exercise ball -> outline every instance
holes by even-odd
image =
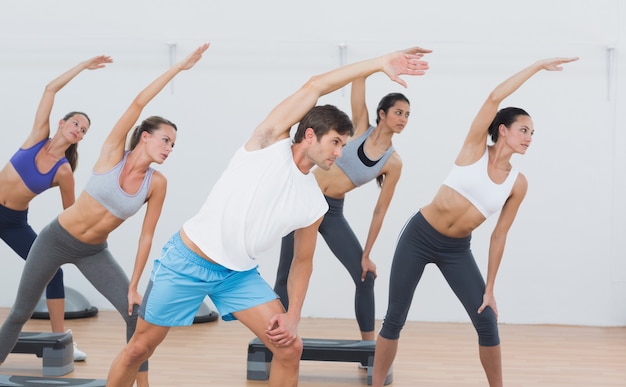
[[[97,308],[91,305],[85,297],[75,289],[66,286],[65,289],[65,308],[64,306],[65,313],[64,315],[65,319],[70,319],[83,318],[95,316],[98,312]],[[36,319],[49,319],[49,313],[47,307],[45,294],[43,294],[39,301],[31,318]]]

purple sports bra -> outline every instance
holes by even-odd
[[[60,166],[68,161],[65,157],[61,158],[47,173],[41,173],[37,168],[35,159],[41,148],[51,139],[47,138],[27,149],[20,148],[9,160],[25,184],[27,188],[36,194],[39,194],[52,186],[55,174]]]

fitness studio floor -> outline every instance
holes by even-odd
[[[505,382],[507,386],[557,387],[626,386],[626,327],[610,328],[567,326],[501,325]],[[218,321],[196,324],[190,327],[172,329],[151,360],[151,387],[193,386],[267,386],[266,381],[250,381],[246,379],[247,344],[254,337],[239,323]],[[405,328],[394,368],[394,387],[436,386],[486,386],[486,381],[478,359],[474,330],[469,324],[409,322]],[[123,325],[116,312],[100,311],[96,317],[68,320],[66,326],[72,329],[80,348],[88,353],[88,361],[75,364],[75,370],[64,377],[105,379],[111,361],[123,345]],[[366,371],[358,368],[356,363],[301,361],[300,387],[366,386]],[[355,322],[348,319],[310,319],[302,319],[300,330],[301,337],[343,339],[355,339]],[[11,354],[0,368],[0,374],[41,376],[42,362],[35,355]],[[50,323],[46,320],[30,320],[23,331],[48,331]],[[0,308],[0,321],[4,321],[9,308]]]

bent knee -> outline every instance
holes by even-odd
[[[364,280],[362,282],[359,278],[359,280],[355,282],[357,288],[366,289],[372,289],[374,288],[375,280],[374,276],[372,272],[367,272]]]
[[[484,346],[495,346],[500,344],[499,334],[497,324],[486,324],[475,327],[477,332],[479,341],[479,345]]]
[[[152,346],[147,343],[131,340],[127,345],[124,350],[125,356],[125,361],[130,365],[135,365],[143,362],[149,358],[152,354],[156,347]]]
[[[271,348],[274,359],[281,361],[294,361],[299,362],[302,355],[303,349],[303,343],[302,339],[298,337],[293,342],[288,345],[282,346],[273,346]]]
[[[487,309],[476,318],[473,320],[473,324],[478,335],[479,341],[479,345],[484,346],[495,346],[500,343],[498,327],[496,318],[494,313],[489,309],[490,313],[484,313]]]

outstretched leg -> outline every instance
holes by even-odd
[[[400,235],[393,258],[392,263],[389,284],[389,296],[388,307],[384,321],[376,343],[372,381],[373,386],[382,387],[396,355],[400,334],[407,317],[417,285],[420,280],[426,265],[430,262],[428,255],[431,250],[428,244],[427,234],[424,230],[425,221],[419,212],[409,220]]]
[[[495,387],[500,387],[503,383],[500,343],[496,315],[490,307],[485,308],[479,315],[478,309],[482,303],[485,287],[484,280],[470,250],[451,254],[446,254],[441,260],[439,267],[450,286],[463,305],[471,320],[478,334],[480,359],[490,386]]]
[[[49,232],[50,226],[46,226],[42,231],[30,250],[29,257],[26,261],[19,285],[16,299],[10,312],[0,330],[0,363],[4,361],[16,343],[23,326],[33,313],[46,285],[61,265],[66,262],[65,254],[51,252],[50,247],[56,244],[54,233]]]
[[[95,288],[113,305],[124,320],[126,324],[126,341],[128,342],[135,333],[137,321],[137,313],[138,305],[133,306],[131,315],[128,312],[128,297],[129,281],[125,273],[106,248],[97,253],[79,260],[76,264],[79,269]],[[140,374],[137,379],[137,386],[148,386],[148,363],[146,362],[139,368]]]
[[[372,387],[383,387],[388,373],[394,361],[397,352],[399,339],[391,340],[392,339],[387,339],[379,335],[376,341],[372,380]]]
[[[0,205],[0,237],[6,242],[8,246],[18,254],[22,259],[26,260],[37,235],[28,222],[27,214],[28,210],[18,211],[7,208]],[[64,332],[64,298],[65,298],[62,268],[58,269],[48,284],[46,290],[47,305],[52,332]]]

